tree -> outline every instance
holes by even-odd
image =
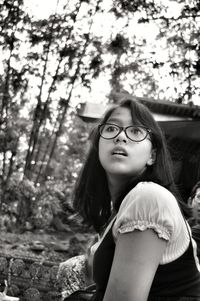
[[[21,178],[28,179],[38,185],[50,180],[67,180],[71,186],[75,179],[70,173],[77,172],[84,157],[81,151],[87,147],[88,141],[81,142],[76,155],[72,143],[77,147],[77,137],[79,131],[87,136],[88,128],[75,120],[76,108],[77,104],[86,100],[93,93],[93,84],[96,83],[104,89],[104,83],[109,82],[111,90],[126,90],[138,96],[146,96],[156,98],[164,98],[181,103],[189,103],[199,96],[199,67],[200,63],[199,32],[199,4],[197,0],[190,1],[186,6],[185,1],[155,1],[147,0],[135,1],[119,0],[115,1],[99,0],[70,0],[63,6],[58,2],[59,8],[48,19],[36,19],[27,15],[24,9],[22,0],[13,1],[6,0],[0,8],[0,45],[2,52],[2,63],[3,69],[0,81],[0,155],[2,159],[1,172],[1,182],[5,189],[11,179],[17,175]],[[109,102],[108,95],[110,91],[105,90],[102,101]],[[72,121],[77,125],[77,132],[72,129]],[[176,14],[171,11],[173,4],[175,8]],[[102,96],[96,95],[98,102]],[[62,167],[63,161],[68,168]]]
[[[23,131],[23,120],[19,115],[20,106],[23,102],[23,96],[27,89],[26,69],[26,65],[20,65],[18,62],[24,58],[20,53],[21,39],[25,32],[26,25],[30,20],[23,10],[23,1],[19,0],[17,1],[4,1],[0,10],[0,44],[2,51],[2,64],[4,68],[4,72],[1,81],[1,86],[0,95],[1,99],[0,116],[0,122],[1,144],[0,154],[2,159],[1,172],[1,181],[2,187],[1,202],[3,202],[4,196],[4,192],[9,182],[13,169],[14,162],[16,158],[20,137]]]
[[[198,97],[200,92],[198,83],[199,79],[199,47],[198,38],[200,30],[199,25],[198,18],[200,18],[199,9],[199,1],[194,0],[186,4],[184,0],[179,2],[168,1],[164,2],[160,1],[135,1],[117,0],[115,6],[113,6],[112,11],[118,20],[126,18],[127,24],[136,18],[142,30],[146,29],[151,26],[155,30],[159,28],[152,45],[148,45],[145,37],[141,44],[127,50],[126,54],[113,74],[113,78],[117,75],[117,81],[123,85],[128,83],[130,90],[137,91],[138,86],[143,85],[143,95],[150,95],[155,98],[166,98],[179,103],[187,103]],[[133,42],[129,43],[135,36],[128,34],[128,25],[120,33],[124,40],[128,37],[129,44],[133,46]],[[172,14],[173,7],[176,12],[176,16]],[[132,69],[132,62],[138,67]],[[117,35],[111,44],[117,40]],[[164,83],[164,87],[161,86],[163,78]],[[150,51],[147,50],[147,45]]]
[[[27,154],[24,174],[28,177],[32,176],[32,172],[37,172],[38,168],[36,160],[40,160],[39,173],[37,177],[41,174],[41,164],[46,166],[44,172],[45,174],[53,158],[58,139],[61,134],[63,125],[65,121],[68,108],[75,88],[77,84],[81,84],[85,85],[89,85],[89,79],[85,76],[87,72],[86,62],[90,52],[89,45],[91,41],[90,31],[93,21],[93,17],[99,9],[99,1],[88,7],[88,23],[86,23],[88,32],[83,34],[80,27],[83,24],[77,24],[77,19],[80,13],[83,1],[78,1],[74,8],[68,11],[70,7],[66,6],[67,13],[63,16],[58,16],[55,14],[52,18],[51,27],[49,22],[39,21],[41,31],[36,35],[34,30],[30,32],[32,40],[38,44],[43,40],[43,45],[44,51],[41,55],[40,59],[44,61],[42,75],[40,78],[39,94],[37,98],[37,104],[34,112],[32,129],[29,142],[29,148]],[[45,155],[41,154],[42,149],[41,144],[43,140],[39,138],[41,133],[46,131],[46,124],[49,120],[53,121],[53,125],[49,137],[48,149]],[[66,86],[66,98],[61,98],[56,101],[54,94],[59,87],[63,82]],[[50,60],[55,60],[55,68],[51,73],[48,69],[48,65]],[[43,97],[45,86],[49,86],[45,98]],[[38,60],[38,56],[35,55],[30,57]],[[54,112],[51,111],[51,105],[54,105]],[[35,28],[38,28],[39,23],[35,23]],[[38,78],[40,73],[36,70]],[[73,33],[79,31],[77,35]],[[38,144],[39,139],[41,143]]]

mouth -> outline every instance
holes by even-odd
[[[115,149],[114,151],[113,149],[112,155],[123,156],[123,157],[127,157],[128,155],[126,151],[122,149]]]

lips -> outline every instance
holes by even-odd
[[[125,149],[120,147],[116,147],[118,148],[114,148],[112,152],[112,155],[117,155],[127,157],[128,155]]]

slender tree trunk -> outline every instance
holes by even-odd
[[[46,179],[47,171],[49,167],[51,161],[53,157],[54,153],[57,143],[57,141],[60,135],[62,128],[63,123],[65,118],[69,103],[69,102],[71,98],[72,90],[71,90],[67,100],[63,111],[61,117],[58,128],[55,134],[55,137],[52,144],[51,149],[47,163],[45,169],[43,176],[44,182]]]
[[[63,59],[63,57],[60,53],[60,57],[57,66],[55,74],[53,77],[53,80],[49,89],[47,99],[44,105],[41,113],[41,117],[39,121],[38,122],[38,134],[33,143],[32,154],[32,156],[31,156],[34,163],[33,165],[32,163],[32,167],[35,167],[36,164],[40,155],[42,147],[42,139],[40,142],[37,149],[37,152],[34,153],[37,143],[38,145],[39,132],[43,124],[46,120],[46,113],[48,108],[50,104],[50,96],[55,84],[58,73],[59,73],[60,65]],[[79,3],[79,6],[76,7],[76,14],[74,19],[74,25],[75,23],[82,4],[81,0]],[[68,35],[66,39],[66,43],[70,37],[73,30],[73,26],[72,25],[68,31]],[[39,175],[40,177],[41,168],[39,168]],[[44,161],[42,159],[42,161],[40,165],[42,165]],[[44,159],[47,156],[43,156]],[[35,157],[34,155],[35,153]]]
[[[47,144],[43,153],[42,159],[40,164],[39,166],[39,170],[37,174],[36,180],[35,181],[35,185],[40,182],[40,178],[42,174],[42,172],[44,165],[43,165],[46,160],[47,156],[48,156],[48,152],[51,147],[51,141],[50,138]],[[61,113],[62,112],[59,112],[52,131],[52,136],[54,136],[56,132],[56,128],[57,124],[59,121],[59,117]]]
[[[6,34],[7,42],[5,38],[5,40],[8,47],[9,53],[9,57],[7,61],[7,66],[6,75],[3,87],[2,104],[0,112],[1,116],[0,117],[0,128],[4,133],[4,135],[3,158],[2,179],[1,188],[2,196],[1,194],[0,208],[1,210],[1,207],[4,202],[4,194],[6,187],[6,179],[7,169],[6,171],[7,164],[6,160],[7,154],[7,145],[6,147],[7,142],[6,131],[8,124],[8,114],[10,95],[10,90],[11,70],[12,70],[11,65],[11,59],[13,55],[13,51],[15,44],[15,35],[17,28],[17,24],[13,25],[13,26],[11,34],[7,35]],[[8,11],[8,15],[12,15],[12,7],[10,7]],[[19,21],[19,16],[16,17],[18,17],[17,21]],[[6,29],[6,25],[5,23],[5,27]],[[2,30],[3,32],[3,28],[2,26]]]
[[[52,41],[53,31],[53,27],[55,20],[55,16],[54,18],[51,27],[51,34],[47,48],[44,65],[43,70],[38,98],[38,102],[35,110],[33,119],[33,123],[30,136],[28,149],[27,153],[25,166],[24,171],[24,175],[29,178],[31,173],[31,165],[32,157],[34,150],[35,146],[35,142],[38,138],[39,129],[39,125],[42,113],[42,102],[41,100],[44,82],[46,74],[48,60]]]
[[[54,87],[55,82],[60,68],[60,65],[62,61],[62,57],[60,57],[55,74],[53,78],[53,80],[49,89],[47,98],[45,103],[43,107],[43,109],[41,113],[41,117],[39,121],[38,122],[38,134],[39,132],[40,130],[42,125],[46,120],[46,115],[50,102],[50,96],[52,91]],[[37,149],[37,153],[36,151],[33,155],[34,166],[36,165],[36,161],[37,163],[39,157],[42,144],[42,140],[41,140]],[[38,144],[38,141],[39,135],[36,136],[35,139],[33,143],[33,148],[35,151],[36,147],[36,144]],[[35,153],[35,157],[34,155]]]
[[[10,52],[10,54],[9,58],[7,62],[7,68],[5,82],[3,90],[2,102],[1,111],[1,126],[3,123],[6,127],[7,123],[7,118],[8,108],[9,94],[9,90],[10,72],[11,67],[10,65],[12,54],[12,52]]]
[[[3,156],[3,166],[2,175],[3,183],[5,183],[6,173],[6,152],[4,149]]]
[[[12,153],[12,155],[9,161],[10,161],[9,168],[6,179],[6,186],[8,185],[10,178],[13,172],[13,168],[16,155],[19,142],[20,135],[19,137],[18,135],[18,137],[15,144],[15,149]]]
[[[11,48],[9,58],[7,62],[7,68],[5,82],[3,90],[2,102],[1,113],[1,122],[0,126],[5,135],[4,136],[3,158],[2,179],[3,179],[2,184],[4,188],[4,182],[6,179],[6,145],[7,141],[6,137],[6,133],[8,118],[8,113],[9,95],[9,88],[10,74],[11,66],[12,50]]]
[[[83,56],[84,56],[88,45],[90,41],[89,33],[86,37],[86,38],[82,53],[80,56],[74,76],[72,77],[71,84],[71,88],[62,113],[58,128],[56,132],[55,136],[51,149],[47,163],[47,164],[44,171],[43,179],[45,180],[47,175],[47,173],[49,166],[54,154],[58,139],[60,135],[62,128],[66,115],[67,111],[74,87],[75,83],[80,71],[80,67],[82,62]],[[100,0],[99,0],[96,5],[95,11],[94,12],[94,16],[99,8],[99,3],[102,1]],[[90,32],[93,22],[93,20],[92,20],[90,25],[89,32]]]
[[[52,91],[60,66],[60,64],[62,60],[62,56],[60,56],[60,59],[57,68],[56,73],[52,82],[47,99],[44,106],[42,107],[41,99],[44,81],[46,74],[47,65],[52,41],[53,33],[53,28],[55,21],[56,14],[55,14],[52,22],[51,29],[51,34],[47,49],[46,57],[45,58],[45,62],[43,70],[43,74],[40,87],[40,92],[38,96],[38,104],[36,108],[33,120],[33,124],[30,136],[29,145],[27,153],[25,166],[24,170],[24,174],[27,178],[31,176],[32,167],[34,167],[37,159],[39,155],[36,154],[35,158],[33,157],[34,155],[39,136],[40,129],[45,119],[47,109],[50,102],[50,95]],[[77,17],[79,11],[82,3],[80,0],[79,6],[76,10],[76,17]],[[69,33],[68,38],[70,37],[73,27],[69,30]],[[58,6],[58,2],[57,0],[57,4]],[[75,18],[74,22],[75,22],[76,18]]]

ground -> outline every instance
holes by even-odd
[[[74,256],[85,254],[88,246],[93,238],[93,234],[82,227],[75,228],[63,232],[50,229],[43,231],[39,230],[31,231],[26,231],[22,233],[17,232],[15,233],[1,231],[0,240],[0,296],[5,288],[6,282],[8,286],[7,295],[10,296],[18,297],[20,301],[43,301],[60,300],[61,293],[66,279],[66,275],[64,274],[57,280],[59,264]]]
[[[44,258],[43,259],[55,262],[61,262],[66,260],[71,257],[84,253],[91,238],[92,234],[86,231],[84,232],[78,231],[74,229],[74,231],[67,232],[49,231],[37,231],[33,232],[27,231],[23,233],[15,233],[5,232],[1,231],[0,240],[0,253],[9,255],[12,257],[32,257],[40,259]]]

